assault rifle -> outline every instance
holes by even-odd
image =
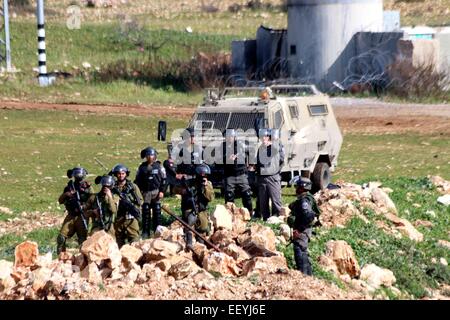
[[[215,245],[208,240],[201,234],[197,231],[191,226],[183,220],[176,215],[176,214],[171,211],[167,205],[163,205],[162,208],[164,211],[174,218],[179,222],[185,227],[191,231],[205,242],[206,244],[214,249],[219,252],[223,252],[220,248]]]
[[[119,212],[125,211],[128,214],[130,214],[135,218],[139,220],[141,216],[141,214],[138,208],[130,201],[126,198],[125,193],[120,191],[116,186],[113,190],[114,193],[119,195],[120,200],[119,203]],[[140,207],[141,205],[140,200],[135,193],[134,189],[130,187],[130,192],[133,197],[137,201],[137,205]]]
[[[83,208],[81,204],[81,200],[79,192],[76,188],[72,179],[69,182],[69,187],[71,191],[75,192],[75,200],[76,208],[79,213],[83,223],[83,225],[86,231],[88,231],[88,224],[86,218],[84,214]]]
[[[104,217],[102,207],[98,197],[98,195],[96,195],[96,199],[99,215],[99,216],[101,227],[104,230],[106,230],[106,228],[103,217]]]

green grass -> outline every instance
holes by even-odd
[[[70,30],[62,22],[50,22],[46,24],[47,67],[49,72],[56,71],[72,73],[76,77],[65,79],[57,79],[56,85],[42,89],[36,82],[37,73],[32,69],[37,67],[37,54],[36,27],[34,22],[22,21],[11,21],[13,64],[20,72],[0,79],[2,90],[0,95],[4,98],[19,98],[25,101],[40,101],[62,103],[105,103],[192,105],[198,104],[202,96],[197,93],[179,92],[170,86],[154,87],[120,80],[109,83],[97,83],[90,74],[98,68],[105,68],[110,63],[124,59],[128,61],[145,61],[150,58],[161,58],[168,62],[175,59],[187,60],[199,52],[211,53],[231,50],[231,40],[240,36],[193,33],[171,30],[153,30],[149,27],[133,29],[124,37],[119,23],[105,23],[101,24],[87,23],[79,30]],[[135,45],[135,37],[141,37],[143,45],[164,45],[157,51],[148,50],[140,51],[141,46]],[[81,65],[87,61],[92,68],[86,69]]]
[[[427,174],[440,175],[449,180],[449,138],[444,136],[411,134],[375,135],[348,134],[344,138],[344,143],[334,178],[359,183],[377,180],[395,191],[390,195],[399,210],[399,215],[413,222],[418,219],[429,220],[434,224],[434,228],[417,227],[426,240],[418,244],[406,239],[398,240],[376,228],[374,223],[367,225],[357,218],[351,220],[345,228],[322,229],[312,240],[310,250],[316,276],[344,287],[339,279],[320,269],[316,261],[319,255],[324,253],[326,242],[332,239],[345,240],[353,247],[361,267],[370,262],[392,270],[396,276],[398,288],[418,298],[426,294],[425,288],[435,288],[438,282],[448,284],[450,280],[448,269],[438,264],[431,263],[431,258],[443,257],[450,261],[449,251],[436,245],[438,239],[449,240],[448,230],[450,213],[449,209],[437,203],[438,193],[426,178]],[[132,171],[130,179],[134,179],[135,171],[141,160],[138,154],[142,148],[152,144],[160,153],[160,160],[166,157],[165,144],[156,141],[156,129],[158,118],[130,116],[86,114],[58,111],[34,111],[0,110],[0,166],[3,181],[0,185],[0,206],[11,208],[15,214],[0,216],[0,220],[8,219],[23,211],[48,211],[63,215],[64,210],[56,201],[67,181],[66,170],[78,165],[86,167],[90,174],[88,178],[91,182],[97,174],[103,174],[103,169],[94,161],[95,156],[109,167],[122,162]],[[54,250],[56,237],[59,227],[47,229],[38,229],[26,235],[27,239],[37,241],[42,251]],[[15,246],[26,238],[14,234],[0,235],[0,259],[12,259]],[[183,128],[188,120],[168,119],[169,132],[176,128]],[[286,247],[282,246],[278,248],[285,253],[289,266],[294,267],[292,246]],[[283,203],[287,205],[295,199],[294,190],[285,188],[283,192]],[[179,200],[167,197],[163,202],[169,205],[175,213],[180,214]],[[217,194],[210,207],[223,203],[223,199]],[[369,246],[365,243],[375,238],[380,246]],[[370,221],[379,218],[369,211],[365,213]],[[164,224],[169,224],[174,219],[164,214]],[[75,237],[68,245],[76,248]],[[277,233],[280,226],[269,225]],[[434,212],[436,216],[430,216],[430,211]],[[236,204],[242,206],[240,199]]]

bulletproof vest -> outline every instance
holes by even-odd
[[[166,170],[167,175],[170,176],[175,177],[176,173],[176,166],[173,160],[168,159],[163,162],[163,166]]]
[[[127,179],[125,185],[121,188],[117,185],[117,181],[115,187],[113,191],[113,193],[121,194],[127,200],[132,204],[138,207],[139,207],[139,201],[141,200],[136,198],[137,196],[133,187],[133,186],[132,182]],[[122,216],[127,214],[128,212],[127,208],[119,202],[118,212],[118,216]]]
[[[267,176],[279,174],[284,163],[284,150],[283,146],[281,142],[276,145],[274,143],[267,146],[261,145],[258,151],[256,169],[256,173],[259,175],[269,175]]]
[[[108,231],[113,221],[114,216],[113,218],[114,213],[110,211],[106,202],[105,194],[99,193],[97,195],[96,193],[96,198],[93,204],[93,208],[91,209],[97,209],[99,208],[98,203],[99,203],[101,208],[103,217],[103,221]],[[99,223],[97,219],[95,219],[94,221],[96,225],[97,224]],[[98,201],[97,203],[97,199],[98,197]]]
[[[245,162],[246,152],[245,148],[242,144],[238,145],[238,141],[234,141],[232,145],[225,141],[223,145],[223,158],[224,170],[225,176],[235,176],[247,173],[247,166]],[[238,158],[231,163],[229,157],[232,154],[237,154]]]
[[[176,172],[178,173],[190,175],[195,175],[195,169],[198,165],[202,163],[202,152],[198,149],[200,148],[194,148],[194,149],[190,154],[190,159],[189,163],[181,163],[176,166]],[[184,152],[183,148],[179,153],[180,159],[184,159]]]
[[[159,162],[155,162],[151,165],[148,165],[147,162],[143,162],[140,166],[138,172],[135,183],[136,183],[142,192],[146,192],[155,190],[159,190],[162,184],[164,184],[164,180],[165,178],[161,166]]]
[[[302,231],[307,228],[311,227],[314,217],[318,217],[320,215],[320,211],[313,196],[309,192],[305,192],[298,196],[298,198],[290,207],[295,217],[294,228],[300,231]],[[302,205],[306,199],[308,205],[304,206]]]
[[[181,203],[182,211],[193,210],[194,202],[195,204],[197,213],[201,212],[206,210],[208,205],[209,201],[204,194],[204,190],[205,186],[201,185],[201,184],[194,181],[187,192],[182,195],[182,199]]]
[[[82,204],[86,203],[90,196],[92,192],[90,184],[86,181],[83,181],[79,182],[75,181],[72,186],[74,186],[76,191],[78,191],[80,198],[80,204]],[[74,214],[78,207],[76,194],[75,194],[70,198],[65,201],[65,206],[67,210],[70,214]],[[70,191],[71,189],[70,184],[71,186],[71,181],[69,181],[67,185],[64,189],[64,193]]]

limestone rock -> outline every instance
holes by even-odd
[[[21,267],[19,266],[30,267],[35,266],[36,263],[39,255],[38,244],[35,242],[30,241],[26,241],[16,246],[15,251],[15,267]]]
[[[215,230],[217,230],[221,228],[229,230],[232,230],[233,226],[232,221],[232,217],[231,213],[227,210],[225,206],[221,205],[217,205],[211,217],[211,219],[214,225]]]
[[[266,273],[267,274],[271,273],[286,272],[288,268],[286,260],[284,256],[273,256],[271,257],[256,257],[244,263],[243,270],[243,274],[247,276],[254,274],[262,274]]]
[[[445,194],[450,194],[450,181],[446,181],[446,180],[439,176],[429,176],[428,178],[432,183],[438,190],[440,193]]]
[[[237,237],[238,236],[243,233],[247,230],[247,223],[243,220],[240,218],[236,216],[233,216],[233,222],[232,231],[233,235]]]
[[[450,249],[450,242],[445,240],[438,240],[438,245],[445,248]]]
[[[9,277],[13,271],[13,263],[9,261],[4,260],[0,260],[0,280],[3,280]]]
[[[151,239],[140,242],[140,247],[143,253],[142,259],[144,263],[147,262],[156,261],[171,257],[177,254],[182,248],[180,244],[158,239]]]
[[[363,267],[361,271],[360,279],[366,282],[373,289],[377,289],[382,286],[387,287],[391,287],[395,283],[396,279],[392,271],[379,267],[374,264],[368,264]]]
[[[281,224],[285,221],[279,217],[275,216],[272,216],[268,218],[266,222],[269,224]]]
[[[319,264],[325,271],[330,272],[336,275],[339,275],[340,273],[336,264],[333,259],[325,255],[321,255],[318,259],[318,262]]]
[[[231,232],[229,230],[225,229],[219,229],[213,234],[211,236],[209,240],[213,243],[217,245],[227,246],[232,243],[234,243]]]
[[[48,254],[38,256],[36,263],[36,266],[41,267],[49,267],[52,263],[52,252],[50,251],[46,253]],[[69,260],[71,260],[70,258]]]
[[[250,259],[250,255],[243,249],[234,243],[230,243],[225,249],[224,247],[224,252],[235,259],[237,263]]]
[[[86,267],[88,263],[87,258],[83,255],[85,254],[80,253],[72,257],[72,263],[75,267],[76,266],[81,270],[82,270]]]
[[[155,232],[154,237],[156,238],[160,238],[164,240],[168,240],[171,235],[171,231],[166,227],[161,225],[158,225]]]
[[[95,233],[84,242],[81,248],[81,252],[86,256],[90,265],[94,261],[97,265],[101,265],[104,261],[112,269],[118,268],[121,264],[122,257],[117,244],[114,238],[103,230]]]
[[[414,226],[417,227],[422,226],[428,228],[430,228],[434,226],[432,222],[425,220],[417,220],[414,222]]]
[[[338,270],[340,274],[349,274],[353,278],[358,277],[360,273],[360,267],[352,248],[344,241],[338,240],[336,241],[332,240],[326,243],[326,256],[330,258],[335,263]]]
[[[207,247],[203,244],[197,242],[193,245],[192,249],[194,260],[198,262],[200,264],[202,263],[205,256],[208,252],[208,251]]]
[[[289,216],[291,212],[290,208],[287,206],[285,206],[281,208],[280,212],[280,216]]]
[[[184,259],[172,265],[172,266],[169,271],[168,274],[172,276],[177,280],[183,279],[190,275],[199,271],[199,267],[192,261],[187,259]]]
[[[124,259],[132,263],[137,263],[140,258],[141,258],[143,254],[141,250],[137,248],[127,244],[120,248],[120,252],[122,256],[122,259]]]
[[[87,279],[89,283],[94,284],[102,283],[102,276],[95,262],[90,262],[81,272],[80,276],[83,278]]]
[[[414,227],[408,220],[400,218],[392,213],[388,213],[384,216],[395,225],[397,230],[401,232],[401,233],[409,238],[414,241],[419,242],[423,241],[423,234],[418,231]]]
[[[258,224],[254,224],[256,225],[252,225],[245,240],[243,240],[242,245],[245,250],[252,256],[266,256],[267,251],[272,252],[276,251],[276,246],[275,242],[276,236],[272,229]]]
[[[396,214],[397,212],[396,206],[390,198],[382,189],[378,188],[373,188],[371,192],[372,196],[372,200],[374,201],[376,205],[383,207],[385,207],[388,211]]]
[[[239,268],[237,267],[236,262],[233,258],[224,253],[220,252],[211,252],[204,257],[203,263],[203,267],[206,271],[219,273],[224,276],[225,275],[229,275],[238,276],[241,272]]]
[[[450,204],[450,194],[448,194],[438,197],[437,202],[446,206],[449,206]]]
[[[283,238],[287,241],[289,241],[291,237],[291,228],[286,224],[282,224],[280,227],[280,233]]]

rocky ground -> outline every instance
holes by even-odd
[[[213,231],[209,239],[220,251],[196,242],[192,251],[186,253],[182,225],[176,221],[168,227],[159,227],[154,238],[123,246],[120,250],[115,241],[103,231],[96,233],[83,244],[80,250],[62,253],[57,260],[52,260],[51,253],[40,255],[37,243],[26,241],[15,247],[15,262],[0,260],[0,299],[221,299],[365,299],[380,298],[375,291],[381,288],[388,288],[400,298],[411,298],[395,287],[396,279],[392,271],[373,264],[367,264],[360,268],[357,257],[349,244],[340,240],[331,240],[326,245],[326,249],[318,260],[324,270],[331,272],[345,283],[346,288],[342,289],[333,284],[317,278],[305,276],[299,272],[288,268],[286,258],[277,249],[277,244],[286,244],[290,236],[290,229],[285,223],[290,213],[288,208],[283,208],[281,217],[271,217],[267,223],[281,225],[278,231],[250,220],[250,215],[246,209],[227,204],[227,206],[217,205],[211,216]],[[320,219],[324,229],[343,225],[353,216],[357,216],[369,223],[364,208],[371,208],[380,219],[376,224],[381,229],[398,237],[409,237],[412,241],[423,242],[423,234],[416,229],[417,225],[427,226],[431,223],[423,220],[411,222],[397,216],[397,209],[388,194],[391,190],[384,188],[378,183],[373,182],[362,186],[343,182],[338,189],[321,191],[315,195],[322,212]],[[439,177],[429,177],[444,196],[450,194],[450,183]],[[448,288],[444,287],[432,293],[434,298],[448,298],[440,293]],[[437,245],[449,248],[450,243],[442,238]],[[391,222],[388,226],[381,218]]]

